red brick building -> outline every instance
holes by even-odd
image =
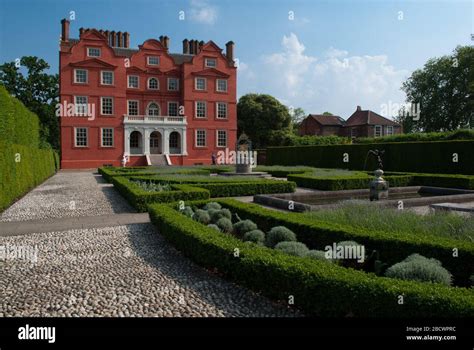
[[[325,115],[310,115],[303,120],[299,128],[299,135],[311,135],[324,136],[335,135],[349,137],[380,137],[403,133],[401,125],[374,112],[369,110],[363,110],[358,105],[356,110],[346,121],[339,116]]]
[[[69,21],[63,19],[62,24],[62,33],[60,45],[61,161],[61,168],[91,168],[106,165],[119,166],[126,155],[127,166],[153,164],[189,165],[211,163],[211,155],[227,147],[235,147],[237,128],[236,103],[236,69],[234,63],[234,42],[227,42],[225,54],[213,41],[206,42],[184,39],[183,52],[178,54],[169,52],[170,38],[161,35],[160,40],[148,39],[136,49],[129,48],[130,37],[128,33],[80,28],[78,40],[69,37]]]

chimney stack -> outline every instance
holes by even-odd
[[[123,44],[125,48],[129,48],[129,46],[130,42],[129,44],[130,37],[128,32],[124,32],[123,35]]]
[[[123,47],[123,41],[122,32],[120,31],[118,32],[117,33],[117,47]]]
[[[79,30],[80,37],[84,32],[84,28],[82,26]]]
[[[66,42],[69,41],[69,30],[70,22],[66,19],[65,18],[61,20],[62,27],[62,31],[61,36],[62,41]]]
[[[189,54],[189,43],[188,39],[184,39],[183,42],[183,54]]]
[[[189,41],[189,54],[194,55],[195,53],[195,47],[194,43],[195,45],[195,40],[193,39]]]
[[[110,46],[115,47],[116,47],[116,33],[115,31],[111,31],[110,33],[111,37],[111,41]]]
[[[168,36],[164,36],[164,45],[167,50],[169,49],[170,38]]]
[[[226,43],[226,55],[228,62],[234,64],[234,47],[235,45],[233,41],[230,41]]]
[[[204,45],[204,41],[201,40],[198,44],[198,53],[201,52],[202,48]]]
[[[361,106],[358,105],[356,110],[359,111],[361,111]]]

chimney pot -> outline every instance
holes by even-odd
[[[118,32],[117,33],[117,47],[123,47],[123,39],[122,32],[120,31]]]
[[[111,41],[110,44],[112,47],[116,47],[116,33],[115,31],[111,31],[110,33],[111,37]]]
[[[188,39],[184,39],[183,42],[183,54],[189,54],[189,43]]]
[[[124,32],[123,35],[124,46],[125,48],[129,48],[129,43],[130,37],[128,32]]]
[[[233,41],[230,41],[226,43],[226,55],[228,62],[234,64],[234,49],[235,45]]]
[[[168,36],[164,36],[164,45],[167,50],[169,50],[170,38]]]
[[[357,107],[357,111],[361,111],[361,106],[358,105]]]
[[[189,45],[190,49],[189,50],[189,54],[190,54],[194,55],[195,53],[195,47],[194,45],[195,41],[193,38],[191,41],[190,39]]]
[[[64,18],[64,19],[61,20],[62,27],[61,36],[62,41],[66,41],[65,42],[69,41],[69,28],[70,24],[69,20],[68,20]]]

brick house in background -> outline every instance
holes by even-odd
[[[345,122],[345,120],[338,116],[328,115],[321,115],[311,114],[302,121],[299,127],[299,135],[316,135],[320,136],[339,135],[341,129]]]
[[[304,119],[299,128],[299,135],[315,135],[322,136],[335,135],[347,137],[378,137],[399,134],[403,133],[401,125],[370,110],[363,110],[358,105],[356,110],[346,121],[338,116],[316,115],[310,115]]]
[[[60,48],[60,103],[67,107],[61,113],[61,168],[91,168],[106,165],[120,166],[125,154],[128,158],[127,166],[154,164],[170,164],[177,165],[210,164],[212,153],[235,145],[237,130],[236,99],[236,70],[234,62],[234,42],[228,41],[225,54],[213,41],[183,40],[183,54],[169,52],[169,38],[161,35],[160,40],[148,39],[136,49],[129,48],[129,33],[80,28],[79,39],[69,38],[69,21],[63,18]]]

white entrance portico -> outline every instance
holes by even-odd
[[[167,116],[145,115],[124,115],[124,154],[128,156],[143,156],[153,154],[176,155],[187,156],[186,133],[186,126],[187,124],[185,116]]]

